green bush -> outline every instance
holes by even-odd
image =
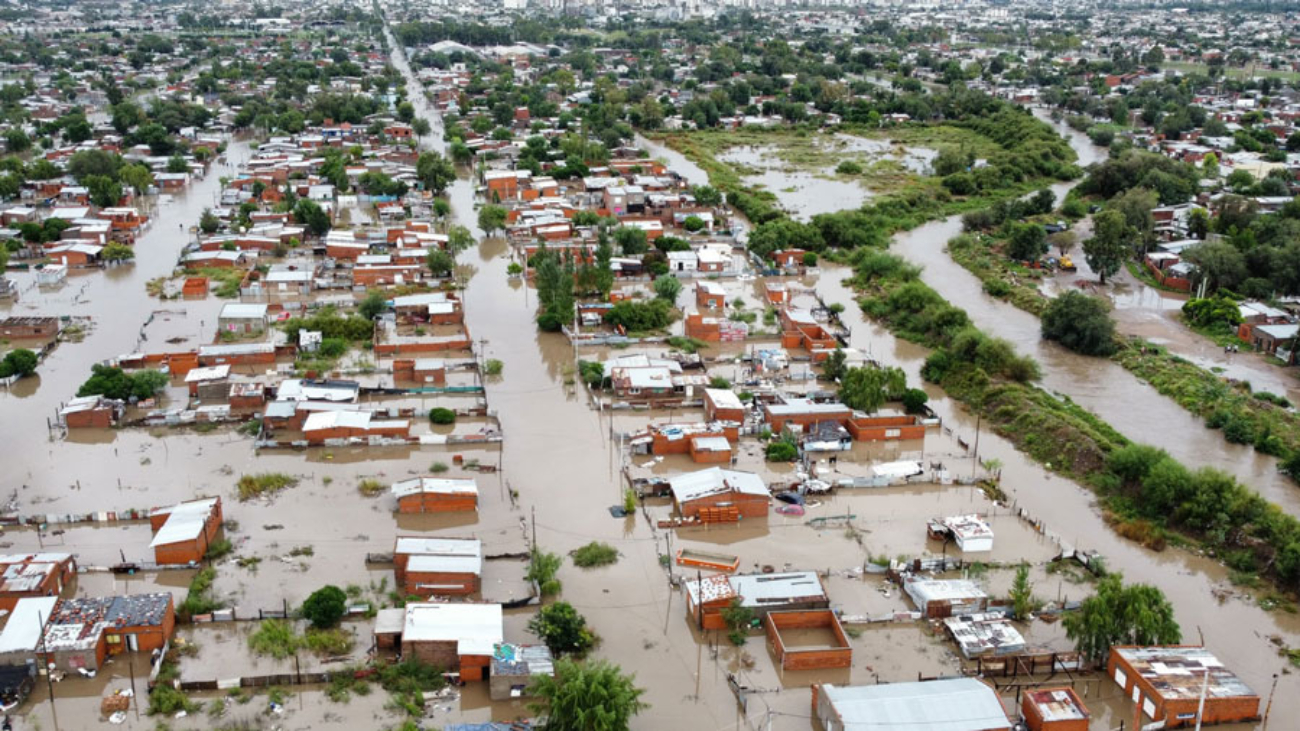
[[[791,462],[798,460],[798,450],[796,445],[789,441],[783,440],[778,440],[768,444],[765,451],[765,457],[767,461],[774,462]]]
[[[447,425],[454,424],[456,420],[456,414],[453,410],[441,407],[435,407],[429,411],[429,419],[431,423],[439,425]]]
[[[584,568],[600,567],[616,563],[619,555],[617,549],[605,543],[593,541],[572,552],[571,556],[575,565]]]
[[[301,610],[302,616],[310,622],[315,629],[326,629],[336,626],[345,614],[347,606],[347,596],[343,590],[333,585],[327,585],[312,593],[303,604]]]

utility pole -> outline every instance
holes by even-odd
[[[1203,680],[1198,703],[1196,731],[1201,731],[1204,707],[1210,674],[1210,670],[1207,666],[1203,673]]]
[[[1278,683],[1279,677],[1278,673],[1273,673],[1273,680],[1263,719],[1262,731],[1267,731],[1269,718],[1273,701],[1273,697]]]
[[[979,463],[978,454],[980,433],[982,421],[982,413],[977,411],[977,427],[973,452],[972,477],[974,479]]]
[[[535,517],[535,505],[531,507],[531,522],[532,544],[533,550],[536,551],[537,549],[536,526]]]

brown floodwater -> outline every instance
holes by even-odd
[[[635,673],[651,708],[632,724],[638,729],[808,729],[808,683],[874,683],[958,673],[963,664],[951,644],[927,626],[912,623],[869,625],[853,640],[854,658],[850,670],[782,674],[757,631],[738,649],[717,633],[700,633],[687,621],[682,600],[661,564],[668,538],[642,515],[614,519],[607,508],[621,502],[621,457],[608,415],[592,410],[583,391],[564,382],[579,354],[561,337],[538,332],[532,320],[535,297],[506,277],[507,248],[496,238],[461,256],[475,263],[465,295],[466,320],[484,355],[504,361],[504,375],[487,383],[489,404],[507,439],[496,449],[437,447],[307,449],[254,452],[250,439],[226,429],[215,432],[123,430],[72,440],[51,439],[40,422],[85,379],[90,363],[133,350],[141,325],[159,304],[144,295],[144,281],[169,272],[184,238],[177,223],[192,224],[215,190],[215,173],[159,212],[159,222],[140,245],[153,254],[109,277],[85,277],[86,296],[51,308],[51,314],[92,314],[97,323],[84,342],[63,344],[43,366],[40,389],[0,397],[11,468],[0,480],[0,495],[16,491],[23,513],[74,512],[160,505],[202,494],[222,494],[235,551],[218,566],[217,593],[230,599],[241,615],[296,604],[321,584],[353,585],[362,597],[378,601],[391,585],[391,567],[365,564],[365,553],[390,551],[398,533],[479,537],[488,553],[517,551],[534,525],[540,546],[563,555],[594,539],[618,548],[619,563],[599,569],[561,568],[562,596],[584,614],[601,640],[594,654]],[[1040,599],[1081,598],[1089,589],[1044,568],[1060,542],[1100,551],[1128,580],[1157,584],[1174,602],[1186,640],[1205,643],[1262,695],[1286,665],[1269,638],[1300,646],[1300,618],[1260,609],[1249,597],[1230,592],[1225,568],[1209,559],[1173,549],[1158,554],[1116,537],[1100,517],[1090,492],[1025,460],[1008,442],[986,431],[979,436],[979,455],[1003,461],[1003,484],[1015,505],[1045,521],[1050,535],[1040,535],[969,487],[928,485],[838,492],[801,518],[776,515],[737,526],[677,531],[671,546],[735,553],[746,570],[766,565],[823,571],[833,606],[847,615],[880,617],[909,607],[896,587],[861,569],[868,558],[942,552],[924,533],[928,518],[971,512],[988,514],[996,535],[993,561],[1029,560]],[[319,688],[294,689],[282,716],[266,716],[266,695],[229,707],[222,720],[249,719],[255,728],[386,728],[400,722],[381,691],[343,704],[328,702]],[[457,517],[395,516],[390,496],[363,497],[356,488],[361,478],[389,481],[427,472],[435,461],[450,466],[447,476],[474,476],[481,490],[479,512]],[[128,682],[121,660],[92,681],[68,680],[56,686],[58,723],[42,690],[24,709],[19,728],[88,728],[97,726],[100,696]],[[863,320],[842,280],[849,272],[830,265],[810,284],[829,302],[844,302],[853,345],[903,369],[915,384],[926,352]],[[181,634],[200,648],[184,665],[187,678],[284,668],[284,664],[250,656],[244,624],[186,627]],[[975,467],[951,445],[958,436],[973,444],[976,422],[937,388],[925,385],[946,429],[918,445],[890,446],[875,455],[940,454],[954,471]],[[522,703],[492,703],[480,684],[430,706],[427,724],[511,719],[527,713]],[[147,533],[129,525],[126,530],[79,527],[63,536],[93,563],[112,558],[114,547],[134,558],[147,557]],[[81,577],[77,592],[183,590],[188,571],[127,578],[95,573]],[[1095,711],[1094,729],[1112,728],[1131,711],[1108,680],[1094,674],[1077,685]],[[301,482],[272,498],[239,503],[233,485],[239,474],[265,471],[293,473]],[[458,222],[475,229],[473,183],[461,179],[450,191]],[[1300,712],[1294,676],[1283,676],[1273,710],[1275,722]],[[1040,622],[1026,630],[1035,643],[1068,649],[1060,629]],[[527,642],[528,609],[506,612],[507,637]],[[616,414],[616,432],[659,421],[663,414]],[[454,463],[456,454],[502,467],[496,474],[467,473]],[[854,513],[853,529],[809,525],[807,518]],[[1013,571],[995,568],[983,579],[991,591],[1006,592]],[[742,709],[727,684],[729,672],[753,690]],[[210,728],[218,722],[202,716],[171,721],[174,728]],[[1191,419],[1179,411],[1165,428],[1186,438]],[[1123,372],[1115,392],[1121,401],[1139,389]],[[126,729],[152,729],[155,720],[128,714]],[[25,549],[36,536],[13,530],[4,538]],[[702,171],[657,150],[694,181]],[[667,512],[663,502],[647,501],[649,516]],[[358,647],[368,646],[365,624],[357,624]],[[509,583],[511,564],[489,571]],[[927,228],[942,243],[948,223]],[[758,469],[762,463],[752,454],[744,464]],[[418,112],[437,121],[421,102]]]

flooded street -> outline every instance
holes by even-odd
[[[962,665],[950,642],[919,622],[873,624],[854,636],[851,669],[781,673],[759,633],[736,649],[719,633],[701,633],[687,618],[681,593],[669,585],[668,538],[651,520],[665,505],[650,500],[644,513],[614,518],[608,508],[622,503],[624,456],[612,434],[663,418],[662,414],[593,411],[582,387],[571,383],[577,360],[609,355],[593,349],[579,352],[561,335],[540,332],[533,319],[537,297],[507,273],[511,250],[501,238],[486,239],[459,257],[466,322],[481,356],[503,361],[503,375],[485,379],[489,407],[506,438],[502,444],[473,447],[360,447],[254,451],[251,438],[223,428],[212,433],[129,429],[55,438],[38,422],[74,394],[94,363],[132,351],[143,323],[158,309],[168,332],[202,337],[222,303],[217,299],[160,302],[146,295],[145,282],[170,273],[192,226],[233,168],[218,166],[167,205],[139,244],[136,264],[77,276],[58,292],[39,293],[25,274],[13,275],[24,295],[9,311],[88,316],[95,320],[83,343],[63,343],[40,368],[40,376],[0,394],[0,426],[13,467],[0,478],[0,494],[17,493],[21,513],[70,513],[163,505],[200,495],[222,495],[235,552],[219,562],[215,590],[244,615],[296,605],[321,584],[354,585],[362,596],[380,601],[393,572],[366,564],[366,553],[391,551],[397,534],[479,537],[487,553],[518,551],[532,529],[541,548],[565,556],[562,597],[585,615],[601,641],[594,652],[635,674],[650,706],[632,725],[650,731],[759,728],[809,731],[807,686],[813,682],[868,684],[959,673]],[[1174,604],[1186,643],[1201,640],[1262,696],[1285,665],[1270,637],[1300,647],[1300,615],[1262,610],[1249,596],[1233,593],[1222,565],[1174,548],[1159,554],[1117,538],[1098,513],[1092,493],[1037,466],[997,435],[979,434],[979,458],[1002,460],[1002,484],[1013,504],[1046,523],[1047,536],[971,487],[930,485],[839,491],[806,516],[856,515],[849,530],[776,514],[735,525],[677,530],[671,547],[738,553],[743,571],[770,566],[824,571],[833,606],[847,615],[879,615],[908,608],[897,587],[862,569],[872,559],[937,553],[943,546],[926,538],[926,519],[965,512],[989,513],[1000,543],[988,560],[1033,563],[1038,596],[1051,601],[1082,598],[1089,588],[1045,572],[1060,543],[1103,553],[1110,569],[1161,588]],[[1186,462],[1230,469],[1290,512],[1300,514],[1300,492],[1277,477],[1274,462],[1225,443],[1174,404],[1109,362],[1082,358],[1039,340],[1037,319],[984,295],[978,281],[942,251],[961,223],[955,217],[900,235],[894,250],[927,267],[923,278],[989,332],[1007,338],[1043,363],[1045,387],[1069,395],[1136,440],[1158,444]],[[265,698],[229,705],[222,721],[249,719],[253,727],[379,729],[401,723],[382,691],[334,704],[315,686],[294,688],[283,716],[265,716]],[[356,488],[364,477],[387,482],[430,472],[434,463],[452,466],[446,476],[476,478],[480,492],[479,512],[452,516],[395,516],[391,496],[363,497]],[[905,371],[915,386],[927,352],[864,319],[839,265],[825,265],[817,276],[787,282],[845,307],[853,346]],[[93,681],[72,680],[55,687],[57,720],[43,686],[27,705],[22,728],[81,729],[101,727],[97,709],[105,688],[129,687],[126,660],[118,659]],[[11,529],[2,538],[14,551],[74,546],[88,567],[146,555],[149,530],[139,523],[113,528],[76,526],[58,537]],[[200,647],[182,669],[204,679],[245,670],[247,626],[198,625],[179,632]],[[976,421],[932,384],[924,385],[944,426],[921,443],[888,447],[945,461],[954,472],[974,471],[974,459],[955,456],[955,438],[975,442]],[[438,702],[427,722],[509,720],[527,713],[523,702],[491,702],[482,683],[465,688],[457,701]],[[156,590],[184,595],[191,571],[171,571],[139,577],[87,574],[79,579],[77,594]],[[295,475],[300,483],[273,498],[239,502],[233,485],[240,474],[273,471]],[[1088,678],[1095,729],[1118,727],[1127,709],[1114,684],[1095,674]],[[441,124],[389,34],[394,64],[404,75],[418,114],[433,123],[421,146],[445,151]],[[476,232],[475,184],[464,172],[448,191],[456,222]],[[579,570],[566,555],[592,539],[609,543],[621,554],[614,566]],[[1278,685],[1273,729],[1300,715],[1300,684],[1287,674]],[[708,177],[675,152],[638,140],[694,184]],[[1040,623],[1025,631],[1039,644],[1062,650],[1071,648],[1060,626]],[[524,642],[531,608],[506,612],[507,637]],[[728,684],[729,672],[755,690],[742,710]],[[501,467],[496,473],[471,473],[456,465],[455,456]],[[368,645],[369,619],[350,623],[361,654]],[[217,720],[197,717],[168,721],[176,728],[212,728]],[[1011,571],[991,570],[987,584],[1004,594]],[[123,729],[153,729],[155,720],[130,714]],[[226,157],[236,163],[249,155],[247,143],[232,142]],[[286,671],[289,661],[259,660],[257,670]]]

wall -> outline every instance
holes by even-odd
[[[465,494],[451,495],[435,493],[421,493],[415,495],[407,496],[398,500],[398,512],[406,514],[420,513],[469,512],[477,509],[477,496]]]
[[[791,611],[769,612],[764,622],[765,632],[783,670],[801,670],[847,668],[851,667],[852,655],[851,645],[836,616],[829,610]],[[803,648],[785,648],[780,632],[786,629],[810,629],[823,628],[828,632],[835,647]]]
[[[702,508],[728,506],[737,508],[742,518],[754,518],[767,516],[769,511],[770,499],[760,496],[755,496],[732,493],[723,493],[693,500],[677,505],[679,512],[685,517],[696,517]]]

